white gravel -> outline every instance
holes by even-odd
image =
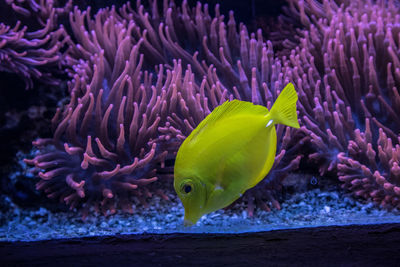
[[[118,213],[109,217],[91,215],[83,222],[79,212],[59,212],[55,213],[43,208],[36,210],[21,209],[11,203],[12,207],[9,212],[2,214],[0,229],[0,241],[27,240],[35,240],[118,234],[165,233],[231,233],[261,231],[266,231],[276,229],[336,225],[400,222],[400,211],[387,211],[377,208],[373,204],[361,203],[354,200],[341,191],[324,192],[319,189],[315,189],[302,193],[294,194],[281,203],[282,209],[269,212],[256,209],[253,217],[248,217],[244,204],[238,204],[233,209],[217,211],[202,217],[194,227],[183,227],[183,207],[174,193],[169,193],[170,201],[164,201],[157,197],[152,198],[148,209],[136,207],[136,213],[132,215]]]

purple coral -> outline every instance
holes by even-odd
[[[52,4],[46,5],[43,3],[37,3],[32,0],[30,3],[36,3],[31,6],[42,13],[40,20],[40,28],[35,31],[28,31],[28,26],[23,26],[20,20],[12,27],[4,23],[0,23],[0,71],[5,72],[14,73],[20,76],[25,82],[27,88],[31,88],[33,85],[32,79],[40,79],[40,81],[51,85],[55,85],[59,84],[59,80],[54,77],[54,68],[60,69],[62,57],[61,49],[68,40],[64,28],[57,25],[56,9]],[[24,15],[30,15],[29,9],[21,7],[21,3],[14,3],[11,1],[6,2],[11,4],[13,9],[18,11]]]
[[[70,84],[71,101],[63,110],[59,109],[53,119],[54,135],[53,139],[40,139],[34,143],[42,152],[33,159],[25,161],[45,171],[38,173],[42,180],[37,184],[37,188],[44,191],[52,198],[57,198],[74,208],[85,202],[83,213],[85,217],[91,205],[105,214],[114,213],[119,207],[128,212],[132,212],[132,196],[146,204],[146,198],[155,192],[164,198],[168,198],[159,188],[151,192],[145,185],[157,181],[156,170],[163,165],[166,154],[151,140],[156,138],[157,128],[165,112],[167,96],[162,86],[167,86],[162,83],[152,87],[152,75],[141,71],[142,58],[138,53],[138,46],[125,43],[128,47],[120,45],[121,49],[127,48],[126,60],[114,62],[114,69],[120,69],[120,73],[108,72],[103,49],[83,65],[92,64],[93,70],[81,67]]]
[[[76,8],[70,15],[70,24],[78,44],[70,44],[66,59],[72,81],[68,84],[72,100],[63,110],[59,110],[53,120],[55,131],[53,139],[39,140],[33,144],[40,148],[40,154],[32,160],[26,161],[45,171],[40,174],[42,180],[38,184],[38,188],[45,191],[50,197],[56,197],[73,207],[83,204],[86,210],[92,205],[106,213],[113,213],[119,206],[127,211],[131,211],[130,201],[136,197],[144,203],[153,190],[165,197],[158,186],[151,187],[161,172],[166,172],[164,160],[174,155],[185,136],[213,109],[227,99],[237,98],[247,100],[270,107],[283,85],[288,82],[281,71],[280,61],[274,58],[271,44],[263,42],[260,32],[249,35],[245,26],[241,24],[238,32],[231,12],[227,32],[223,17],[216,8],[216,18],[211,19],[205,6],[198,5],[194,11],[189,10],[185,1],[182,6],[182,14],[172,2],[167,2],[164,9],[164,17],[157,15],[157,7],[153,6],[151,20],[140,4],[135,11],[127,4],[117,13],[114,8],[100,10],[92,20],[89,10],[82,12]],[[299,149],[306,137],[299,132],[279,127],[278,134],[280,140],[275,169],[260,187],[249,193],[248,200],[256,196],[263,209],[270,209],[261,198],[279,209],[279,205],[272,193],[291,169],[296,169],[302,156]],[[197,19],[196,35],[191,32],[195,28],[186,29],[185,33],[193,43],[201,42],[200,52],[189,53],[184,49],[182,40],[175,36],[181,19],[193,26]],[[153,84],[153,74],[144,70],[157,63],[165,63],[157,66],[156,82]],[[249,212],[253,212],[253,201],[249,202]],[[183,62],[188,63],[186,71],[182,67]],[[241,59],[234,64],[232,57]],[[150,25],[160,25],[157,30]],[[290,159],[285,151],[290,151]],[[280,161],[285,154],[286,160]],[[141,186],[153,182],[145,187]]]
[[[39,24],[43,26],[47,24],[46,20],[54,15],[56,20],[58,16],[66,14],[71,10],[72,4],[72,0],[66,0],[64,5],[60,5],[58,0],[5,0],[6,3],[11,6],[14,11],[26,17],[34,17],[38,20]]]
[[[163,17],[159,15],[157,7],[153,5],[152,14],[144,13],[142,7],[138,7],[138,12],[133,11],[128,4],[121,9],[122,16],[126,18],[135,18],[144,29],[143,34],[145,53],[157,56],[155,60],[163,62],[172,56],[180,58],[192,66],[194,74],[199,81],[201,76],[205,77],[198,87],[201,91],[196,92],[191,85],[183,95],[177,111],[169,115],[167,126],[159,130],[167,134],[169,138],[178,137],[178,141],[184,139],[208,113],[204,113],[203,108],[199,108],[202,101],[206,101],[207,105],[206,110],[212,110],[227,99],[237,98],[270,107],[280,91],[289,81],[283,72],[280,60],[275,58],[271,42],[263,42],[261,31],[249,34],[244,24],[237,25],[231,11],[227,25],[217,6],[214,19],[208,14],[208,5],[197,4],[196,8],[190,9],[187,5],[187,1],[183,1],[180,13],[172,1],[164,11]],[[248,201],[249,213],[253,213],[253,205],[254,199],[266,210],[270,209],[266,203],[271,203],[273,207],[280,208],[279,204],[271,192],[275,191],[281,186],[281,182],[290,171],[297,169],[302,155],[300,148],[308,138],[300,131],[294,130],[287,127],[279,126],[277,131],[278,135],[278,154],[272,171],[258,187],[248,192],[245,197]],[[183,40],[189,40],[193,53],[189,54]],[[149,17],[158,19],[152,21]]]
[[[356,139],[349,141],[348,152],[348,156],[344,153],[339,153],[338,158],[339,162],[338,169],[339,180],[343,182],[343,187],[354,192],[355,196],[371,199],[376,203],[385,208],[400,208],[400,144],[400,135],[396,141],[388,138],[383,129],[379,127],[379,138],[375,143],[373,139],[369,121],[367,118],[367,126],[365,132],[356,131]],[[397,142],[396,146],[393,142]]]
[[[28,162],[43,170],[37,187],[73,207],[84,206],[85,214],[91,205],[106,214],[113,213],[119,207],[131,213],[134,199],[146,204],[146,198],[154,192],[166,198],[160,189],[168,187],[160,177],[171,177],[172,168],[166,164],[166,159],[173,158],[181,142],[207,114],[227,99],[237,98],[270,107],[285,84],[293,81],[299,93],[299,113],[303,127],[298,131],[281,126],[277,127],[278,145],[276,160],[273,169],[264,181],[244,195],[249,213],[253,213],[255,203],[266,210],[280,207],[275,195],[288,173],[298,168],[301,159],[304,155],[303,146],[309,139],[315,151],[307,157],[317,164],[321,175],[336,171],[344,187],[365,198],[371,199],[386,207],[398,207],[400,98],[398,89],[400,81],[399,41],[395,38],[399,34],[400,17],[392,1],[376,3],[356,1],[339,5],[334,1],[290,1],[289,10],[294,18],[281,21],[298,20],[296,25],[304,25],[299,35],[284,41],[272,38],[286,48],[279,52],[279,57],[274,53],[272,42],[263,40],[261,30],[251,34],[243,24],[236,24],[232,11],[227,22],[216,5],[214,18],[209,14],[207,5],[197,4],[196,8],[189,8],[185,0],[179,8],[173,1],[165,1],[161,10],[153,0],[148,13],[138,0],[135,9],[128,3],[117,11],[114,7],[100,10],[92,19],[90,8],[82,12],[76,8],[70,15],[70,24],[76,44],[67,39],[69,46],[64,62],[72,79],[69,83],[71,102],[58,112],[53,120],[54,139],[40,139],[34,143],[40,150],[40,154]]]
[[[392,1],[375,3],[370,2],[356,1],[338,6],[334,1],[324,1],[323,6],[317,1],[290,1],[292,11],[307,28],[302,33],[301,44],[291,54],[285,64],[293,69],[291,73],[301,93],[301,110],[303,122],[308,128],[316,152],[309,157],[319,163],[321,174],[338,169],[339,179],[344,182],[344,186],[359,196],[370,199],[383,206],[398,207],[396,190],[400,184],[397,176],[399,164],[397,154],[400,126],[400,121],[398,105],[399,101],[400,75],[399,44],[394,40],[400,31],[398,10]]]
[[[6,24],[0,23],[0,71],[15,73],[21,77],[25,82],[27,88],[33,87],[32,78],[39,79],[43,82],[54,85],[58,84],[58,80],[53,77],[49,72],[49,68],[60,65],[61,55],[59,51],[63,44],[63,29],[52,33],[49,36],[48,27],[36,32],[27,32],[27,28],[18,23],[12,28]]]

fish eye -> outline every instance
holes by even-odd
[[[184,188],[185,193],[187,193],[191,192],[192,189],[190,185],[185,185]]]
[[[188,182],[184,183],[183,183],[181,187],[181,192],[184,194],[188,194],[193,191],[193,187],[192,183],[186,183]]]

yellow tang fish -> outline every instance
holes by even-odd
[[[227,101],[213,110],[192,132],[183,142],[178,151],[174,168],[174,187],[185,208],[184,222],[186,226],[194,224],[205,214],[224,208],[240,197],[245,191],[253,187],[267,175],[271,168],[275,158],[277,142],[275,124],[282,124],[299,129],[296,107],[298,97],[293,84],[289,83],[281,92],[270,111],[266,107],[239,100]]]

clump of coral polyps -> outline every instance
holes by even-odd
[[[49,197],[60,199],[72,208],[83,206],[84,214],[91,205],[106,214],[114,213],[118,207],[131,212],[132,203],[137,200],[144,204],[151,194],[156,193],[166,198],[163,189],[168,189],[172,183],[159,178],[171,177],[173,166],[165,166],[165,159],[174,157],[182,141],[213,109],[226,100],[236,98],[270,106],[286,82],[281,71],[280,61],[274,58],[271,44],[262,42],[261,34],[248,34],[244,26],[240,24],[240,35],[236,28],[232,13],[229,22],[229,36],[225,37],[223,17],[218,11],[213,24],[205,8],[198,4],[195,13],[191,13],[184,1],[181,12],[190,12],[189,21],[194,22],[201,14],[209,18],[197,28],[205,30],[189,40],[195,43],[199,40],[204,40],[202,53],[190,55],[179,45],[184,41],[170,39],[174,23],[163,29],[159,21],[160,31],[153,31],[148,22],[149,16],[143,12],[143,6],[138,5],[136,12],[127,5],[121,9],[121,16],[112,8],[99,11],[92,20],[89,9],[83,12],[75,8],[70,15],[70,24],[77,44],[70,44],[65,61],[72,79],[69,83],[70,103],[58,111],[53,120],[54,135],[53,139],[40,139],[33,144],[41,150],[34,159],[27,161],[43,171],[38,173],[42,180],[37,185],[38,189],[45,191]],[[300,148],[305,136],[280,125],[278,129],[279,144],[275,167],[266,182],[250,193],[248,199],[256,198],[258,202],[267,202],[261,206],[268,210],[270,205],[279,208],[273,192],[290,170],[297,169],[301,158]],[[164,17],[152,16],[151,24],[156,25],[159,19],[169,23],[171,18],[180,19],[182,13],[169,1],[170,8],[164,10]],[[213,56],[211,50],[225,43],[218,59]],[[206,40],[218,27],[220,34],[219,38]],[[226,57],[240,57],[236,66],[230,58],[227,66]],[[156,40],[163,40],[165,51],[157,44]],[[251,200],[249,205],[251,214],[254,207]],[[151,57],[149,50],[153,51],[156,58]],[[237,83],[237,87],[231,87],[232,82]],[[241,47],[234,40],[241,40]],[[151,68],[156,63],[165,63]],[[157,9],[153,6],[154,15]]]
[[[297,14],[299,20],[307,29],[301,32],[300,45],[293,50],[286,64],[292,68],[291,72],[304,101],[300,101],[303,122],[307,126],[315,152],[308,157],[318,163],[322,175],[327,171],[337,172],[340,181],[344,182],[343,187],[353,192],[356,196],[371,200],[384,207],[398,207],[398,193],[400,185],[399,175],[400,111],[400,74],[400,44],[397,37],[400,31],[399,7],[392,1],[353,1],[338,5],[333,1],[324,1],[323,5],[318,1],[290,1],[292,14]]]
[[[147,198],[154,192],[167,199],[160,188],[151,192],[148,185],[157,181],[156,169],[163,166],[167,151],[161,151],[153,141],[157,136],[157,128],[165,113],[167,96],[165,88],[171,79],[165,85],[163,80],[157,87],[151,84],[151,74],[142,72],[140,68],[142,58],[137,52],[138,46],[130,47],[130,60],[118,62],[122,68],[114,83],[109,83],[111,75],[106,73],[104,51],[94,57],[93,67],[96,71],[90,74],[86,73],[80,78],[70,84],[71,101],[63,110],[59,109],[53,119],[54,135],[53,139],[40,139],[33,144],[42,151],[35,158],[26,161],[45,171],[38,173],[42,180],[37,184],[37,188],[44,191],[52,198],[58,198],[73,208],[83,203],[86,209],[93,205],[105,214],[114,213],[120,206],[124,211],[132,212],[132,196],[144,204]],[[86,84],[83,78],[87,78],[92,75],[90,84]],[[142,74],[144,82],[141,82]]]
[[[209,14],[208,5],[198,4],[192,9],[185,0],[180,7],[172,1],[164,1],[161,9],[152,0],[147,10],[138,0],[134,9],[128,2],[117,11],[114,7],[102,9],[93,16],[89,7],[85,12],[76,8],[69,15],[70,37],[63,63],[71,79],[68,84],[71,99],[69,103],[59,109],[53,120],[54,136],[50,139],[40,139],[33,144],[40,149],[37,156],[27,162],[35,165],[41,179],[37,186],[50,197],[59,199],[72,207],[83,207],[84,213],[92,206],[106,214],[114,213],[119,207],[132,213],[132,203],[139,201],[143,204],[154,193],[166,198],[165,192],[171,184],[172,164],[168,165],[166,160],[173,159],[182,141],[213,109],[228,99],[239,99],[270,107],[283,87],[289,82],[293,82],[299,95],[298,108],[302,127],[298,130],[277,126],[278,146],[274,167],[262,183],[245,193],[249,214],[253,213],[255,203],[263,209],[280,208],[276,196],[287,174],[299,168],[300,160],[306,156],[313,162],[321,175],[331,172],[337,175],[343,186],[355,194],[386,207],[399,207],[400,81],[399,8],[391,1],[357,1],[345,2],[311,0],[303,1],[288,0],[287,17],[280,20],[294,25],[281,25],[289,39],[284,41],[272,32],[273,43],[284,48],[276,55],[271,42],[263,40],[262,32],[250,33],[244,24],[236,23],[232,11],[225,19],[216,5],[214,17]],[[300,26],[292,36],[286,31],[294,31],[294,26]]]
[[[49,18],[46,25],[43,29],[33,32],[28,32],[27,26],[22,26],[19,21],[16,25],[12,27],[0,22],[0,72],[5,72],[14,73],[21,77],[25,82],[27,88],[31,88],[33,85],[32,79],[36,79],[51,85],[59,85],[59,80],[52,75],[52,68],[60,69],[62,55],[60,51],[65,42],[65,33],[63,28],[53,31],[50,30],[51,24],[53,23],[51,18]]]
[[[40,3],[33,0],[27,1],[17,1],[7,0],[5,3],[10,5],[12,9],[21,14],[22,17],[18,17],[19,20],[14,24],[10,25],[11,22],[0,22],[0,72],[6,72],[18,75],[25,83],[27,88],[33,88],[33,80],[37,80],[43,83],[51,85],[59,85],[61,80],[53,75],[62,73],[61,67],[63,58],[63,49],[69,38],[63,26],[58,24],[58,15],[68,13],[72,1],[68,1],[64,7],[56,7],[54,1],[41,1]],[[33,24],[40,24],[34,31],[20,21],[25,17],[31,17],[30,20]],[[2,3],[2,14],[6,12],[7,6]]]
[[[348,156],[344,153],[339,153],[338,158],[339,162],[338,169],[339,180],[343,182],[343,187],[352,191],[356,196],[371,199],[383,207],[388,208],[400,208],[400,135],[397,140],[393,140],[386,135],[382,128],[379,129],[379,134],[378,139],[374,141],[369,120],[367,119],[366,124],[367,126],[365,132],[356,131],[354,140],[349,141],[348,150]]]

